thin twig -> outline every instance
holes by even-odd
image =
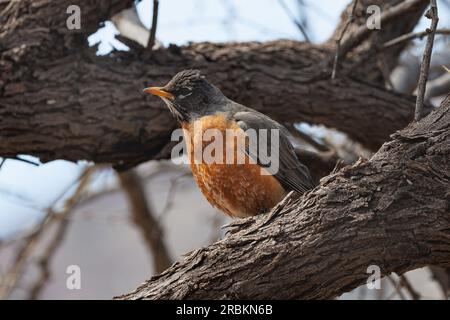
[[[39,277],[32,286],[30,290],[29,297],[30,300],[36,300],[40,297],[42,290],[45,286],[51,276],[50,263],[57,250],[62,244],[66,234],[69,224],[71,220],[61,217],[56,217],[59,222],[55,235],[43,254],[39,259],[38,263],[40,270],[40,275]],[[70,214],[71,210],[68,211]]]
[[[342,30],[340,35],[336,41],[336,50],[335,54],[334,59],[332,74],[332,79],[336,79],[337,70],[340,63],[341,55],[344,53],[341,53],[341,42],[349,26],[354,22],[355,18],[355,13],[358,1],[359,0],[354,0],[350,15],[350,16],[347,21]]]
[[[405,275],[401,275],[400,278],[400,285],[406,289],[406,290],[410,295],[413,300],[420,300],[420,295],[413,287],[408,280]]]
[[[142,182],[138,174],[132,170],[118,173],[123,190],[127,193],[131,208],[130,212],[134,223],[141,232],[150,254],[153,258],[153,262],[156,273],[161,273],[169,267],[171,263],[171,259],[166,245],[163,239],[163,232],[157,221],[154,217],[150,209],[150,206],[146,197]]]
[[[50,263],[57,250],[61,245],[64,239],[70,222],[69,215],[73,212],[73,208],[77,205],[83,196],[85,190],[89,183],[92,176],[95,171],[94,168],[89,168],[80,180],[74,195],[69,198],[64,205],[63,211],[59,213],[55,213],[52,209],[50,209],[52,217],[52,223],[59,223],[52,239],[47,247],[39,258],[38,263],[40,270],[40,275],[39,277],[31,288],[29,297],[32,301],[38,299],[45,285],[50,278],[51,274],[50,267]]]
[[[380,52],[380,53],[377,58],[377,63],[382,75],[386,86],[389,90],[393,90],[395,89],[390,76],[390,72],[386,59],[386,57],[383,52]]]
[[[367,37],[373,30],[368,28],[365,23],[356,29],[352,34],[343,41],[340,44],[338,59],[342,59],[346,56],[348,52],[363,42]],[[391,21],[403,15],[407,12],[415,9],[423,0],[410,0],[401,2],[397,5],[388,9],[384,10],[380,17],[380,23],[385,25]],[[339,60],[336,66],[339,67]],[[334,60],[336,60],[336,56],[334,56]]]
[[[41,236],[53,222],[55,218],[55,213],[52,208],[60,199],[65,193],[64,191],[53,203],[46,212],[46,214],[39,225],[25,240],[24,244],[17,254],[11,267],[5,276],[0,287],[0,300],[8,298],[18,283],[22,276],[25,265],[37,244]],[[75,181],[80,183],[75,194],[76,196],[80,187],[85,185],[84,181],[89,178],[94,171],[94,167],[89,167]],[[66,209],[67,204],[73,203],[72,196],[66,203],[65,207]]]
[[[401,292],[400,282],[395,281],[390,274],[389,276],[388,274],[387,278],[391,283],[394,288],[395,291],[402,300],[406,300],[406,298],[402,291]],[[386,298],[389,300],[391,297]]]
[[[412,32],[405,34],[402,35],[398,37],[388,41],[383,44],[382,49],[387,49],[402,43],[418,38],[422,38],[430,33],[427,30],[426,31],[416,32]],[[450,35],[450,29],[437,29],[435,32],[436,35],[440,34],[441,35]]]
[[[433,278],[438,284],[441,290],[443,299],[446,300],[449,298],[450,286],[450,269],[436,266],[430,266],[429,268]]]
[[[299,138],[319,151],[324,152],[330,151],[331,147],[323,143],[317,141],[309,135],[296,128],[292,123],[290,126],[289,124],[290,130],[290,132],[295,136]]]
[[[393,90],[395,89],[390,77],[390,72],[386,59],[386,57],[383,51],[379,50],[379,54],[377,56],[377,64],[380,70],[384,80],[385,84],[388,89]],[[380,45],[380,39],[378,35],[379,34],[376,34],[375,39],[375,46],[377,50]]]
[[[305,28],[302,23],[295,18],[292,14],[288,7],[286,5],[284,1],[285,0],[280,0],[278,1],[280,5],[292,22],[295,24],[302,34],[304,38],[305,42],[311,43],[310,42],[310,40]]]
[[[434,42],[435,32],[436,32],[439,18],[438,17],[438,11],[437,7],[436,0],[430,0],[430,7],[425,16],[431,20],[431,29],[427,29],[428,36],[422,60],[420,71],[420,75],[418,85],[414,119],[416,121],[420,120],[423,114],[424,97],[427,83],[429,70],[432,51]]]
[[[172,207],[173,206],[174,198],[176,194],[176,189],[180,180],[193,174],[189,171],[188,172],[184,172],[177,176],[171,179],[170,180],[170,184],[169,189],[167,193],[168,194],[165,203],[161,212],[164,213],[168,212]]]
[[[159,1],[160,0],[153,0],[153,12],[152,23],[149,38],[147,46],[147,48],[150,52],[152,50],[155,43],[156,33],[158,17]]]
[[[398,37],[391,40],[387,41],[380,46],[371,47],[359,53],[360,57],[359,61],[353,64],[349,71],[355,70],[365,63],[376,54],[381,54],[385,50],[389,49],[395,46],[416,38],[421,38],[428,34],[428,31],[423,31],[419,32],[413,32],[404,34]],[[450,29],[437,29],[435,33],[437,35],[450,35]]]
[[[34,166],[39,166],[39,163],[37,163],[33,161],[17,157],[4,157],[0,163],[0,169],[6,161],[6,160],[10,159],[11,160],[15,160],[20,161],[25,163],[30,164]]]

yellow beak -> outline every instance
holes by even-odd
[[[174,96],[170,93],[162,89],[164,88],[160,87],[148,87],[143,90],[143,92],[148,93],[161,97],[172,99],[174,99]]]

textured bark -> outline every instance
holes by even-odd
[[[173,46],[149,54],[145,49],[134,44],[130,52],[114,52],[104,57],[95,56],[94,50],[86,47],[85,38],[104,19],[131,5],[133,1],[113,1],[106,5],[99,1],[75,1],[82,9],[82,30],[73,33],[65,29],[66,7],[73,1],[41,1],[1,2],[0,7],[1,19],[0,34],[0,156],[27,154],[38,156],[43,162],[57,159],[78,160],[82,159],[112,163],[117,167],[129,167],[141,162],[160,157],[176,124],[160,100],[142,95],[141,89],[148,84],[162,84],[178,71],[190,67],[199,68],[232,99],[259,110],[284,123],[303,121],[322,124],[341,130],[374,151],[396,130],[405,126],[413,116],[414,99],[408,96],[392,93],[375,84],[363,81],[366,71],[362,68],[352,75],[330,80],[331,69],[326,60],[335,52],[331,44],[312,45],[291,41],[278,41],[266,43],[216,44],[203,43],[180,47]],[[405,13],[405,20],[416,21],[421,9],[416,12]],[[395,37],[400,30],[407,32],[412,28],[408,25],[385,37]],[[405,23],[391,22],[399,27]]]
[[[229,236],[211,246],[194,251],[160,275],[154,277],[133,292],[119,298],[124,299],[202,299],[206,298],[215,299],[233,298],[248,299],[320,299],[333,298],[366,282],[368,277],[367,267],[374,264],[379,266],[383,274],[394,272],[401,274],[409,270],[432,264],[450,267],[450,95],[439,109],[420,121],[393,135],[393,140],[387,143],[368,161],[361,161],[323,179],[319,187],[299,198],[287,198],[269,214],[238,221],[231,225]]]
[[[365,78],[371,81],[383,84],[385,80],[380,71],[380,58],[375,49],[391,39],[402,35],[413,29],[424,10],[428,5],[430,1],[416,0],[394,0],[390,1],[380,0],[358,0],[353,21],[347,28],[341,42],[342,43],[349,39],[354,39],[353,43],[358,43],[358,30],[369,31],[366,25],[368,17],[374,12],[366,12],[369,6],[378,5],[381,9],[382,15],[400,4],[405,6],[400,16],[396,18],[394,23],[387,23],[385,19],[381,21],[381,29],[375,29],[370,31],[368,36],[360,38],[361,44],[352,51],[350,55],[358,55],[365,50],[364,61]],[[350,19],[353,5],[353,0],[341,14],[341,20],[327,43],[334,44],[341,34]],[[387,69],[390,70],[398,64],[398,57],[403,50],[404,46],[390,48],[383,53],[383,59]],[[352,63],[351,59],[348,63]]]

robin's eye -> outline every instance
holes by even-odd
[[[182,88],[182,90],[181,88],[177,95],[179,99],[183,99],[191,94],[192,94],[191,90],[190,90],[186,88]]]

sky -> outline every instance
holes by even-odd
[[[182,45],[189,42],[208,41],[217,42],[240,41],[264,41],[282,38],[286,39],[303,40],[302,35],[283,9],[278,0],[161,0],[157,33],[157,39],[165,45],[172,43]],[[62,191],[70,187],[77,178],[86,162],[77,164],[59,160],[38,166],[34,166],[18,161],[8,160],[0,170],[0,239],[8,237],[21,230],[29,228],[41,218],[45,208],[52,204]],[[348,0],[319,0],[304,0],[311,38],[315,42],[324,41],[332,32]],[[113,38],[117,31],[111,22],[106,22],[104,26],[89,38],[90,45],[100,42],[98,54],[107,54],[113,47],[124,50],[126,47]],[[138,13],[144,25],[149,27],[151,23],[152,6],[153,0],[143,0],[138,5]],[[295,0],[284,0],[285,5],[295,16],[300,12]],[[426,21],[424,21],[417,27],[424,29]]]
[[[157,37],[165,46],[171,43],[182,45],[191,42],[209,41],[216,42],[243,41],[262,41],[273,40],[282,38],[287,39],[303,40],[303,36],[287,14],[280,2],[284,3],[291,13],[298,16],[300,10],[296,0],[192,0],[161,0],[159,7]],[[310,37],[316,42],[323,41],[332,33],[342,11],[348,0],[321,0],[319,6],[318,1],[307,0],[304,12],[308,17],[308,21],[310,25]],[[90,38],[91,44],[101,41],[100,54],[107,54],[112,48],[111,44],[117,49],[124,49],[122,45],[112,37],[118,32],[110,21],[105,27]],[[153,1],[145,0],[138,3],[137,10],[142,22],[146,27],[150,29],[153,6]]]

